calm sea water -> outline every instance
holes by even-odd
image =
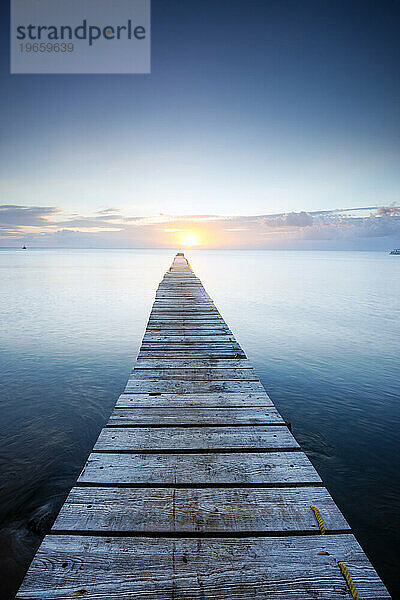
[[[400,258],[382,253],[340,252],[192,251],[186,254],[256,368],[261,379],[283,416],[294,425],[292,430],[318,470],[395,599],[400,597],[398,558],[400,543],[400,411],[399,392],[400,370]],[[1,599],[12,598],[43,534],[50,525],[79,472],[128,377],[143,334],[157,285],[175,255],[173,251],[157,250],[51,250],[1,251],[0,256],[0,507]]]

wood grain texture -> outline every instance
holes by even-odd
[[[157,299],[154,301],[153,308],[154,311],[167,309],[168,310],[178,311],[182,309],[194,312],[198,310],[205,310],[209,309],[218,312],[214,304],[213,303],[200,300],[196,300],[192,298],[185,301],[174,298],[168,299]]]
[[[158,316],[165,314],[174,315],[180,317],[186,314],[193,317],[203,314],[208,316],[212,315],[218,317],[222,320],[222,317],[215,307],[207,303],[197,304],[190,303],[177,305],[176,303],[172,304],[169,304],[165,303],[156,303],[153,307],[151,314],[153,316]]]
[[[159,368],[154,370],[149,369],[145,370],[135,369],[131,374],[129,380],[139,380],[154,379],[166,380],[171,379],[193,381],[202,380],[210,381],[222,379],[222,380],[251,381],[259,381],[253,370],[249,369],[241,369],[237,368],[227,369],[206,368],[200,369],[179,368],[173,369],[174,368],[164,369]]]
[[[191,380],[166,379],[164,380],[155,378],[154,380],[147,379],[143,380],[129,379],[125,389],[125,393],[177,393],[181,394],[190,393],[190,394],[197,393],[223,392],[227,393],[231,392],[235,393],[242,392],[263,392],[263,387],[259,381],[221,380],[205,380],[201,381]]]
[[[247,359],[181,359],[177,360],[165,359],[161,357],[157,359],[143,359],[137,360],[134,366],[135,371],[146,369],[194,369],[198,370],[207,369],[248,369],[253,372],[252,363]]]
[[[284,421],[278,412],[274,407],[266,408],[200,408],[196,407],[186,408],[174,408],[157,406],[146,408],[115,408],[106,426],[146,426],[150,425],[169,426],[199,426],[228,425],[232,426],[245,425],[259,425],[274,424],[283,425]]]
[[[109,451],[146,452],[207,450],[212,451],[236,451],[240,450],[271,451],[279,449],[298,449],[299,445],[286,427],[268,426],[242,426],[238,427],[187,427],[183,428],[171,427],[167,430],[163,427],[157,428],[104,428],[100,434],[93,451]]]
[[[209,351],[220,350],[230,350],[234,348],[239,351],[240,346],[236,343],[230,341],[225,341],[205,340],[201,341],[197,340],[191,341],[170,341],[156,342],[146,341],[142,343],[141,350],[149,350],[155,352],[166,350],[185,350],[183,351],[194,349],[204,351],[211,350]]]
[[[221,327],[212,329],[190,329],[183,331],[169,328],[161,331],[159,330],[147,330],[142,341],[160,342],[167,341],[199,342],[208,341],[221,341],[233,339],[233,335],[230,331]]]
[[[100,532],[105,531],[111,535],[116,532],[201,533],[263,533],[298,532],[319,533],[319,526],[310,505],[318,505],[327,532],[331,531],[350,530],[348,525],[325,488],[314,487],[255,489],[226,488],[222,489],[165,489],[159,488],[141,489],[76,487],[71,491],[51,530],[58,533],[69,531]]]
[[[192,394],[169,394],[163,393],[155,396],[151,396],[147,393],[143,394],[138,393],[134,394],[126,393],[122,394],[117,401],[116,408],[140,406],[179,408],[183,408],[220,407],[236,407],[249,408],[259,406],[274,407],[273,403],[265,391],[258,393],[214,393]]]
[[[203,348],[221,348],[232,347],[233,343],[236,347],[240,347],[236,340],[230,339],[231,336],[209,336],[204,338],[196,336],[165,336],[171,339],[155,340],[148,339],[143,340],[141,348],[144,349],[156,350],[166,348],[190,348],[191,346]],[[175,337],[179,339],[174,339]]]
[[[362,600],[386,600],[390,597],[352,534],[324,536],[210,539],[186,539],[103,537],[56,535],[47,535],[33,562],[27,577],[17,596],[18,600],[70,600],[80,595],[90,600],[129,600],[135,598],[142,600],[247,600],[254,598],[261,600],[349,600],[349,590],[336,562],[343,561],[347,566]]]
[[[222,454],[217,453],[169,454],[118,454],[92,453],[89,458],[78,480],[79,484],[106,485],[145,485],[158,486],[162,485],[175,486],[183,485],[232,486],[286,485],[321,484],[320,477],[303,452],[282,452],[260,453],[246,453]]]
[[[160,322],[158,321],[168,322],[183,321],[188,323],[199,322],[219,322],[223,321],[222,317],[209,310],[200,312],[195,311],[190,313],[185,313],[181,311],[177,311],[176,310],[177,314],[172,314],[168,311],[161,312],[152,310],[151,314],[150,312],[149,322]]]
[[[185,348],[174,345],[174,347],[157,349],[141,348],[137,359],[158,359],[156,357],[172,359],[180,358],[191,359],[209,359],[213,360],[218,359],[245,359],[247,358],[243,350],[235,348],[229,345],[223,348],[219,347],[209,348],[198,346],[185,347]]]
[[[160,325],[157,326],[147,327],[146,332],[146,336],[152,339],[157,336],[177,336],[181,337],[190,336],[196,336],[205,337],[219,335],[233,337],[233,334],[229,328],[225,327],[219,323],[213,324],[208,324],[206,327],[197,325],[196,326],[190,325],[185,326],[179,325],[169,326],[164,324],[161,329]]]
[[[171,330],[177,329],[182,331],[191,330],[196,330],[201,331],[209,329],[229,329],[226,324],[217,318],[211,319],[202,321],[200,320],[177,319],[173,320],[161,320],[153,319],[148,321],[147,328],[148,331],[154,331],[166,329]]]

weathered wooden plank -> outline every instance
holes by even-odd
[[[170,379],[139,380],[129,379],[125,389],[125,393],[178,393],[180,394],[189,393],[232,392],[236,393],[241,392],[263,392],[263,385],[258,381],[224,380],[203,380],[197,381]]]
[[[184,408],[158,407],[147,408],[115,408],[106,426],[187,426],[206,426],[223,425],[227,426],[250,425],[284,424],[283,419],[275,408],[200,408],[194,407]]]
[[[184,340],[173,340],[161,342],[152,342],[148,340],[143,341],[141,349],[158,350],[162,350],[165,348],[197,348],[205,350],[208,349],[222,349],[240,345],[236,342],[232,342],[227,340],[195,340],[188,338]]]
[[[202,304],[202,305],[198,307],[191,305],[185,307],[181,307],[175,304],[168,306],[167,305],[161,306],[154,306],[150,314],[153,316],[161,317],[163,318],[169,315],[174,317],[179,316],[181,317],[190,316],[198,318],[201,316],[207,316],[207,317],[211,314],[220,317],[219,312],[212,307],[208,305],[206,306]]]
[[[207,304],[214,307],[214,303],[209,299],[200,294],[183,294],[178,291],[177,293],[159,294],[155,297],[154,304],[155,307],[160,306],[179,306],[201,307]]]
[[[178,285],[172,285],[164,284],[160,287],[159,287],[156,293],[156,300],[171,299],[178,299],[178,301],[182,302],[189,299],[196,299],[200,301],[204,301],[206,296],[204,292],[198,288],[198,286],[180,284]]]
[[[204,300],[194,303],[193,300],[189,301],[183,301],[179,302],[165,299],[166,300],[155,300],[152,307],[152,312],[168,312],[172,311],[177,312],[188,312],[192,313],[201,312],[206,312],[212,310],[215,312],[218,312],[215,306],[212,302],[208,302]]]
[[[149,318],[149,322],[154,321],[172,321],[181,320],[189,322],[197,321],[206,322],[210,321],[211,322],[216,321],[221,322],[221,320],[225,323],[220,315],[208,310],[208,311],[185,313],[176,310],[176,315],[170,311],[151,311]]]
[[[161,305],[153,305],[151,316],[154,319],[163,320],[164,316],[156,313],[166,313],[165,317],[172,316],[168,313],[176,313],[176,319],[188,318],[195,319],[197,318],[197,312],[200,316],[204,316],[203,313],[210,318],[222,318],[218,312],[210,303],[201,303],[201,305],[195,306],[192,301],[184,306],[182,305],[178,305],[174,302],[169,304],[164,303]],[[190,309],[190,314],[186,316],[185,313],[189,312]]]
[[[78,480],[78,484],[87,485],[140,486],[230,486],[234,487],[253,486],[286,486],[320,484],[322,480],[303,452],[244,453],[222,454],[217,453],[167,454],[120,454],[92,453],[89,458]]]
[[[199,315],[193,314],[188,316],[182,315],[176,315],[175,317],[168,314],[164,316],[159,316],[150,314],[148,322],[149,324],[154,323],[164,323],[168,325],[176,323],[180,323],[195,324],[202,326],[208,323],[218,323],[228,325],[223,318],[209,311],[204,315]]]
[[[181,320],[186,322],[197,321],[202,321],[206,322],[213,321],[222,323],[224,322],[221,318],[219,314],[209,310],[199,311],[196,312],[194,311],[190,313],[186,311],[167,311],[157,311],[157,313],[151,313],[149,317],[149,322],[154,321],[171,321]]]
[[[192,308],[193,307],[203,307],[207,305],[214,306],[214,305],[210,300],[209,302],[203,297],[199,293],[198,295],[190,294],[185,295],[179,293],[175,294],[167,294],[157,295],[154,302],[154,307],[162,307],[166,306],[183,307],[187,306]]]
[[[146,329],[146,339],[143,339],[142,343],[146,345],[150,343],[153,344],[156,342],[162,344],[181,343],[178,338],[187,338],[184,342],[185,346],[190,345],[215,344],[227,344],[234,340],[234,336],[230,330],[222,327],[213,329],[202,330],[184,329],[165,328],[163,329]],[[161,337],[165,337],[165,339],[158,339]],[[234,344],[239,345],[237,341]],[[218,338],[213,340],[212,338]]]
[[[175,394],[162,394],[155,393],[154,395],[144,394],[131,394],[127,393],[121,394],[117,401],[116,407],[121,408],[125,407],[129,408],[138,406],[143,407],[147,406],[152,407],[156,406],[160,407],[177,408],[189,408],[202,407],[207,408],[214,407],[218,408],[239,407],[243,407],[248,408],[260,406],[265,407],[270,407],[274,406],[271,400],[265,391],[258,393],[229,393]]]
[[[197,338],[197,341],[205,341],[216,338],[216,341],[224,341],[223,338],[229,339],[234,337],[232,333],[229,329],[227,329],[221,326],[217,327],[204,329],[177,329],[165,327],[162,329],[151,329],[147,328],[143,341],[178,341],[182,338],[185,339],[189,336],[190,337]]]
[[[192,330],[203,330],[212,329],[210,330],[225,328],[229,328],[227,324],[216,317],[213,319],[209,319],[205,322],[204,320],[189,319],[177,317],[175,320],[151,319],[147,325],[147,330],[161,329],[164,328],[169,330],[173,329]]]
[[[151,331],[164,328],[170,330],[177,329],[188,330],[197,330],[201,331],[209,329],[211,330],[229,329],[228,325],[224,322],[217,318],[204,320],[181,318],[177,317],[175,320],[167,319],[150,319],[147,325],[147,330]]]
[[[145,352],[149,353],[154,352],[154,359],[161,353],[166,352],[164,353],[188,352],[188,356],[198,353],[205,354],[209,353],[212,354],[224,354],[227,352],[234,355],[236,353],[240,354],[241,349],[238,345],[231,343],[206,343],[200,344],[181,343],[165,342],[157,344],[147,342],[142,344],[140,353]]]
[[[182,333],[177,335],[185,335],[189,331],[195,331],[201,333],[204,331],[218,331],[222,330],[226,331],[230,331],[229,327],[217,320],[204,322],[200,321],[196,321],[195,323],[191,323],[185,320],[180,321],[150,321],[147,326],[147,331],[181,331]]]
[[[144,489],[74,487],[69,495],[52,528],[55,533],[80,531],[88,532],[106,532],[111,535],[116,532],[156,532],[160,534],[176,532],[217,533],[273,533],[284,532],[288,534],[300,532],[319,533],[319,526],[310,505],[317,505],[321,513],[326,531],[346,531],[350,528],[325,488],[316,487],[254,489],[229,488],[197,489],[174,489],[156,488]]]
[[[196,349],[201,350],[228,350],[234,347],[241,349],[239,343],[226,338],[225,336],[221,336],[219,340],[210,340],[206,338],[202,340],[188,337],[184,341],[180,341],[172,339],[163,341],[152,341],[148,339],[144,340],[139,350],[154,350],[173,349],[177,350],[183,348],[186,350]]]
[[[232,348],[224,349],[218,349],[210,350],[212,349],[190,348],[177,350],[176,347],[172,349],[164,349],[159,351],[149,350],[140,350],[138,357],[138,359],[156,359],[157,356],[172,359],[186,358],[201,359],[220,359],[247,358],[242,349],[236,349]]]
[[[186,451],[191,452],[198,451],[272,451],[290,449],[296,450],[300,447],[297,442],[286,427],[266,426],[242,426],[238,427],[170,427],[167,432],[164,427],[141,428],[143,427],[127,428],[103,428],[94,447],[94,451],[139,452]]]
[[[156,296],[153,307],[155,310],[164,308],[165,307],[179,307],[186,306],[190,308],[202,309],[206,307],[211,307],[216,308],[212,299],[203,293],[181,293],[178,289],[176,294],[174,293],[167,296]]]
[[[183,331],[196,329],[203,330],[217,327],[229,330],[229,327],[222,321],[216,317],[215,319],[209,319],[203,315],[197,316],[191,320],[186,315],[180,319],[178,315],[176,315],[171,319],[167,318],[149,320],[147,331],[152,331],[156,329],[168,329],[168,331],[178,328],[182,329]]]
[[[141,359],[137,360],[134,366],[134,371],[152,369],[194,369],[198,370],[207,369],[247,369],[253,371],[252,363],[247,359],[177,359],[173,360],[169,359],[157,358],[155,359]]]
[[[182,299],[172,298],[155,298],[152,308],[152,313],[163,312],[188,312],[192,313],[201,312],[207,312],[212,311],[215,315],[220,313],[212,301],[204,298],[186,298]]]
[[[236,342],[224,339],[212,341],[207,339],[202,340],[196,339],[196,340],[188,338],[184,341],[173,340],[167,341],[154,341],[144,340],[141,346],[141,350],[146,349],[152,350],[175,349],[183,348],[190,350],[191,348],[208,349],[214,350],[215,349],[228,349],[234,346],[240,348],[238,342]]]
[[[164,333],[149,331],[146,332],[143,338],[143,345],[146,345],[150,343],[155,343],[159,344],[167,343],[190,344],[206,344],[215,342],[220,343],[237,343],[231,334],[229,334],[225,331],[221,330],[220,332],[212,333],[201,333],[201,334],[194,332],[190,334],[178,335],[173,331]]]
[[[163,297],[165,298],[156,297],[153,306],[154,309],[160,308],[161,309],[168,308],[172,308],[176,310],[187,307],[188,308],[195,310],[198,308],[202,309],[208,306],[212,308],[216,308],[212,301],[208,302],[204,299],[200,297],[196,297],[192,296],[184,298],[180,295],[176,295],[175,297]]]
[[[185,302],[180,302],[164,299],[166,300],[155,300],[153,307],[153,311],[166,311],[183,312],[187,311],[196,312],[204,312],[210,310],[217,312],[215,306],[211,303],[203,301],[195,301],[194,299],[190,299]]]
[[[199,293],[189,293],[185,294],[177,290],[176,293],[162,294],[157,294],[155,298],[154,305],[174,305],[178,306],[183,305],[189,305],[193,304],[202,305],[207,304],[214,305],[213,301],[209,298]]]
[[[154,320],[159,321],[161,320],[167,322],[167,321],[174,322],[180,319],[185,322],[190,322],[189,313],[173,312],[172,311],[168,313],[164,312],[161,314],[156,316]],[[193,320],[198,321],[202,320],[206,323],[209,323],[210,319],[209,316],[215,315],[214,323],[222,326],[224,323],[215,313],[208,311],[202,311],[200,312],[192,313]]]
[[[182,277],[180,276],[173,279],[163,278],[158,288],[157,287],[157,292],[159,293],[171,290],[177,290],[181,289],[183,290],[190,289],[195,291],[199,291],[203,289],[200,282],[196,281],[192,278]]]
[[[146,331],[149,335],[150,333],[164,335],[169,334],[185,336],[186,335],[217,335],[221,332],[234,337],[229,327],[220,322],[210,323],[208,322],[203,325],[195,324],[197,325],[191,325],[186,322],[178,323],[175,321],[170,326],[167,322],[151,324],[151,323],[147,325]]]
[[[261,600],[349,600],[349,591],[337,563],[342,560],[347,566],[360,596],[363,600],[388,600],[390,596],[352,534],[341,535],[212,539],[188,539],[107,537],[62,535],[47,535],[17,596],[17,600],[69,600],[79,595],[91,600],[104,600],[136,598],[143,600],[247,600],[254,598]]]
[[[200,319],[202,317],[207,317],[214,316],[218,318],[221,317],[219,313],[211,308],[206,306],[204,307],[195,309],[195,308],[190,309],[188,308],[185,309],[181,308],[168,308],[158,309],[157,312],[152,312],[151,316],[158,319],[165,319],[171,317],[174,319],[192,317],[196,319]]]
[[[237,380],[258,381],[256,374],[250,369],[227,368],[223,369],[210,368],[196,369],[183,368],[155,369],[135,369],[132,372],[130,379],[142,380],[149,379],[155,379],[158,377],[163,380],[172,379],[195,381],[198,380],[214,380],[218,379],[229,380]]]
[[[163,313],[172,313],[178,316],[182,314],[189,313],[193,315],[202,314],[210,314],[219,315],[218,311],[216,310],[214,306],[208,303],[195,303],[191,301],[184,304],[179,304],[175,302],[168,303],[166,302],[155,302],[153,306],[152,312]]]

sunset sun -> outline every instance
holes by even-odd
[[[180,242],[183,246],[190,247],[195,246],[200,244],[199,239],[197,235],[195,233],[191,232],[184,232],[180,238]]]

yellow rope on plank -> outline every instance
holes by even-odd
[[[356,589],[352,579],[345,564],[342,562],[338,562],[338,564],[349,588],[352,596],[353,600],[359,600],[359,596]]]
[[[326,534],[325,533],[325,527],[319,510],[316,506],[312,505],[310,507],[313,511],[315,515],[317,521],[322,535]]]

